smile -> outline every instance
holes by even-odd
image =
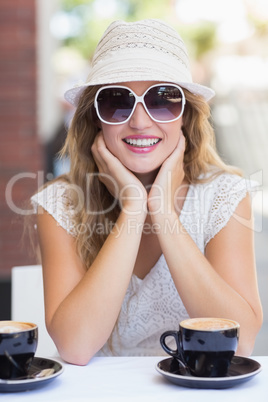
[[[149,147],[154,145],[158,143],[158,142],[162,140],[158,138],[146,138],[148,139],[142,138],[144,139],[125,138],[123,141],[132,146],[137,147]]]

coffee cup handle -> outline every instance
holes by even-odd
[[[167,353],[173,357],[180,357],[181,355],[181,341],[179,338],[179,336],[180,332],[170,330],[163,333],[160,338],[160,342],[162,347],[165,351]],[[166,343],[166,338],[168,337],[174,337],[176,342],[177,348],[176,350],[171,349]]]
[[[187,365],[184,359],[182,350],[181,341],[181,332],[179,331],[174,331],[170,330],[163,333],[160,338],[160,342],[162,347],[165,351],[167,353],[178,360],[179,360],[183,367],[187,368]],[[177,348],[178,349],[174,350],[168,347],[166,343],[166,338],[171,336],[174,337],[176,342]]]

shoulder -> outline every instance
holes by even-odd
[[[70,192],[70,185],[68,182],[59,180],[46,185],[42,188],[35,194],[31,197],[31,201],[36,213],[36,207],[41,206],[48,211],[52,211],[60,206],[64,206],[67,208],[71,208],[72,204],[72,200]]]
[[[200,178],[201,182],[194,186],[195,190],[197,193],[195,198],[198,198],[199,207],[202,214],[202,219],[205,224],[205,244],[207,244],[219,231],[225,227],[235,212],[242,200],[244,200],[249,193],[252,197],[258,186],[258,183],[249,180],[237,175],[228,173],[221,173],[216,175],[211,173]]]
[[[238,201],[245,197],[247,193],[253,194],[256,190],[258,186],[258,183],[247,179],[238,175],[225,172],[221,173],[217,173],[212,171],[204,175],[200,175],[198,183],[194,186],[199,192],[203,192],[205,197],[208,202],[209,198],[211,202],[218,201],[219,203],[222,199],[225,203],[226,200],[231,203]]]
[[[82,195],[77,187],[63,180],[58,180],[45,186],[41,190],[31,197],[31,201],[34,211],[34,213],[38,214],[38,208],[41,207],[53,217],[57,222],[61,226],[70,234],[75,235],[75,216],[78,211],[79,199]]]

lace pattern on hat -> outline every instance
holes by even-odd
[[[146,20],[146,24],[142,23],[142,20],[139,24],[139,32],[137,32],[137,24],[135,24],[135,31],[131,24],[121,25],[114,24],[114,29],[112,29],[108,32],[106,31],[96,50],[93,60],[93,64],[99,63],[108,53],[112,52],[116,53],[124,49],[142,49],[149,50],[151,49],[160,53],[172,56],[180,63],[184,65],[188,70],[190,68],[188,54],[183,41],[179,37],[177,32],[165,24],[161,23],[156,20]],[[116,35],[114,35],[114,31],[116,28]],[[155,44],[157,40],[158,45]]]

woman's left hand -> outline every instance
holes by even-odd
[[[150,190],[148,197],[148,210],[152,215],[167,214],[173,213],[176,209],[176,200],[184,178],[184,165],[183,165],[185,146],[185,137],[181,134],[177,145],[175,149],[163,163]]]

